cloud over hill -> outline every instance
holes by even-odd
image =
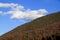
[[[7,12],[3,12],[1,9],[0,14],[5,15],[11,14],[11,17],[9,18],[14,19],[14,18],[17,19],[23,19],[32,20],[37,18],[40,17],[44,16],[47,12],[48,14],[47,10],[43,9],[33,10],[29,9],[25,9],[24,6],[18,4],[10,3],[0,3],[0,9],[1,7],[4,8],[10,8],[8,7],[12,8],[8,11]]]

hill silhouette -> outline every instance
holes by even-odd
[[[16,28],[1,36],[0,39],[0,40],[60,40],[60,16],[60,12],[55,12],[57,13],[50,14],[40,18],[38,18],[30,22],[23,25],[19,26]],[[58,38],[59,38],[59,39],[58,39]]]

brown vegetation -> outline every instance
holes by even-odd
[[[59,40],[60,40],[60,12],[56,12],[58,13],[48,15],[37,19],[32,21],[32,22],[27,23],[18,27],[13,30],[12,30],[9,32],[5,34],[0,37],[0,40],[58,40],[59,37]]]

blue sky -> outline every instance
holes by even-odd
[[[15,28],[18,26],[23,24],[38,17],[36,18],[49,14],[49,13],[57,12],[60,11],[60,0],[11,0],[9,1],[9,0],[0,0],[0,35],[1,35]],[[11,6],[13,2],[13,6]],[[3,5],[5,5],[4,7]],[[17,5],[16,4],[17,4]],[[16,5],[16,6],[15,5]]]

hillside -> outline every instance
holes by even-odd
[[[56,40],[54,39],[58,40],[57,39],[60,38],[60,12],[55,12],[57,13],[50,14],[40,18],[38,18],[30,22],[23,25],[19,26],[16,28],[5,34],[0,37],[0,40],[45,40],[43,39],[48,40]],[[57,37],[58,37],[59,38],[57,38]]]

